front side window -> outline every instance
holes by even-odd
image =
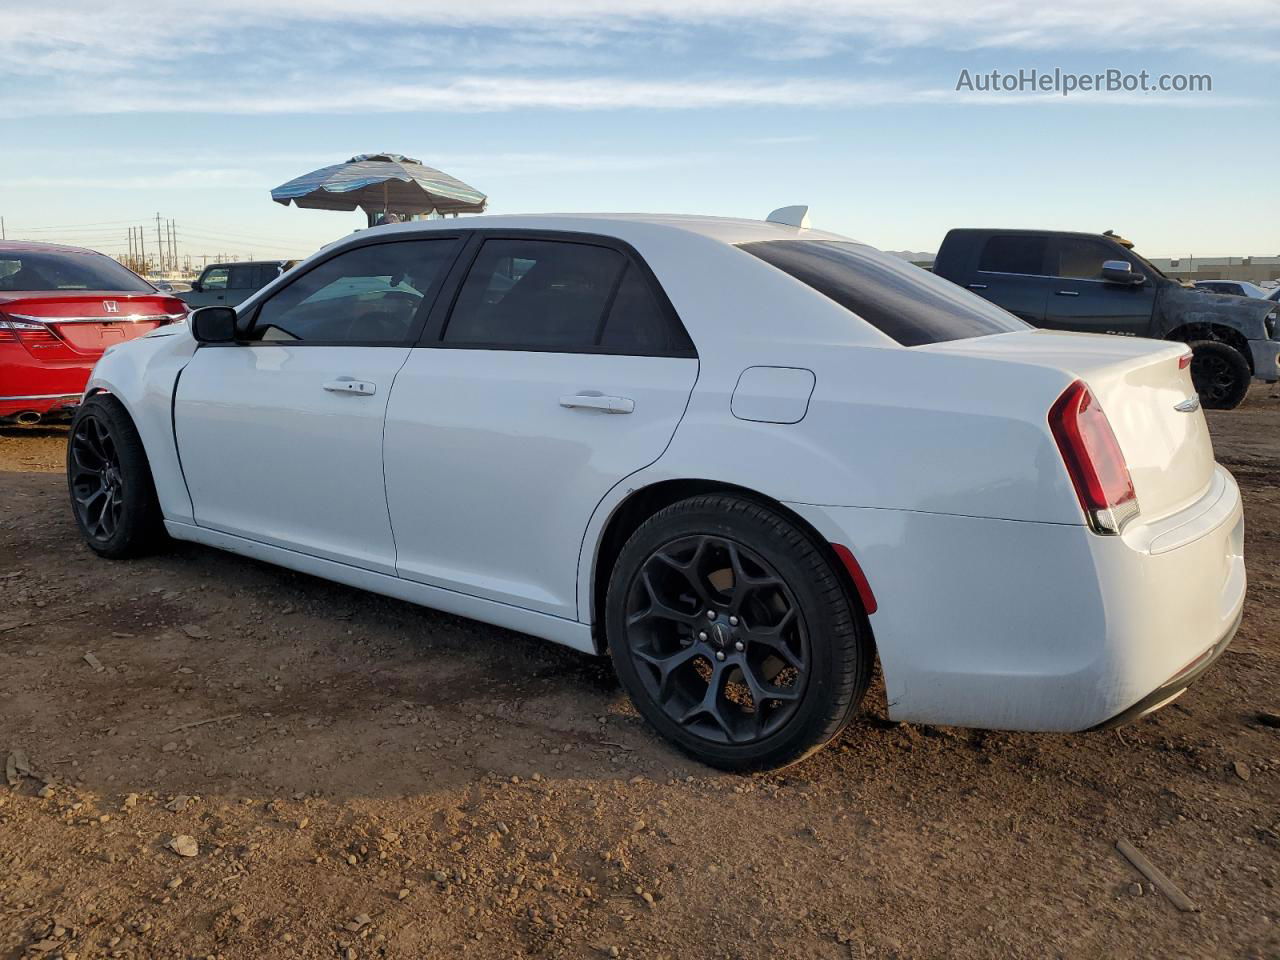
[[[230,269],[226,267],[219,267],[206,270],[200,281],[201,286],[203,290],[225,290],[228,285],[228,281],[230,273]]]
[[[247,339],[263,342],[310,342],[336,344],[403,344],[416,335],[420,313],[430,302],[457,252],[456,239],[428,239],[375,244],[346,251],[312,269],[267,299],[258,311]]]
[[[0,291],[93,291],[154,293],[152,286],[125,267],[108,257],[92,253],[56,253],[19,251],[0,254]]]
[[[988,238],[981,253],[978,266],[979,271],[1031,275],[1045,275],[1046,238],[1042,236],[1026,235],[996,235]]]
[[[673,312],[662,304],[644,272],[617,249],[589,244],[555,240],[494,238],[485,241],[463,284],[444,333],[446,345],[569,352],[588,351],[645,355],[692,355],[692,345]]]
[[[853,242],[797,240],[777,240],[743,244],[740,248],[781,270],[844,307],[905,347],[1029,329],[1029,325],[984,299],[905,260]]]
[[[1102,241],[1085,238],[1061,237],[1056,244],[1056,265],[1054,275],[1061,278],[1097,280],[1101,277],[1103,263],[1108,260],[1122,260],[1126,259],[1116,248]]]

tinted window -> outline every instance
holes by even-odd
[[[1066,278],[1097,280],[1101,277],[1102,265],[1104,261],[1125,259],[1117,249],[1102,241],[1083,238],[1073,238],[1063,237],[1057,239],[1057,264],[1053,275]]]
[[[82,290],[136,292],[153,292],[152,286],[118,263],[103,255],[91,253],[0,252],[0,291],[35,291]]]
[[[256,290],[261,284],[257,283],[259,275],[259,269],[256,265],[246,264],[242,265],[232,265],[227,286],[232,289],[243,290]]]
[[[982,271],[1035,275],[1043,275],[1047,240],[1044,236],[1018,235],[990,236],[984,245],[977,268]]]
[[[693,355],[693,346],[683,327],[671,312],[660,303],[642,271],[633,264],[628,264],[620,283],[600,342],[601,346],[613,352],[646,355]]]
[[[800,240],[780,240],[744,244],[742,249],[777,267],[861,317],[899,343],[909,346],[1029,329],[1029,325],[983,299],[904,260],[856,243]]]
[[[420,308],[428,306],[456,252],[457,242],[449,238],[376,244],[347,251],[306,272],[262,304],[248,339],[266,341],[384,344],[405,342],[415,334]]]

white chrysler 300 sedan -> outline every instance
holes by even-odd
[[[879,656],[892,719],[1025,730],[1076,731],[1130,719],[1174,699],[1228,644],[1239,622],[1245,590],[1241,499],[1232,476],[1215,462],[1182,345],[1032,329],[992,304],[894,257],[834,234],[771,222],[642,215],[471,217],[366,230],[328,247],[233,309],[215,307],[106,352],[92,376],[67,449],[71,507],[89,546],[108,558],[136,555],[168,534],[610,656],[637,709],[666,737],[707,764],[742,770],[791,763],[832,739],[857,710]]]

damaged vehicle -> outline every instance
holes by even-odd
[[[1051,231],[965,228],[948,231],[934,263],[934,273],[979,294],[1036,327],[1178,341],[1192,347],[1192,378],[1204,407],[1230,410],[1243,401],[1252,378],[1270,383],[1280,379],[1280,335],[1275,302],[1215,293],[1190,287],[1166,275],[1134,251],[1132,243],[1109,231],[1101,234]]]
[[[369,229],[327,247],[235,308],[209,307],[103,354],[72,427],[66,462],[71,511],[89,547],[106,558],[129,558],[176,537],[612,657],[617,674],[643,717],[673,743],[706,763],[738,771],[791,764],[832,740],[856,713],[879,661],[892,720],[1042,731],[1079,731],[1130,720],[1174,700],[1221,654],[1237,629],[1244,601],[1243,518],[1237,483],[1216,461],[1180,344],[1034,330],[1004,310],[891,254],[815,229],[792,207],[767,222],[678,216],[526,215],[424,221]]]

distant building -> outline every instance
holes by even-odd
[[[1280,279],[1280,256],[1255,256],[1251,257],[1195,257],[1173,258],[1148,258],[1160,270],[1170,276],[1185,280],[1200,280],[1221,279],[1240,280],[1259,284]]]

